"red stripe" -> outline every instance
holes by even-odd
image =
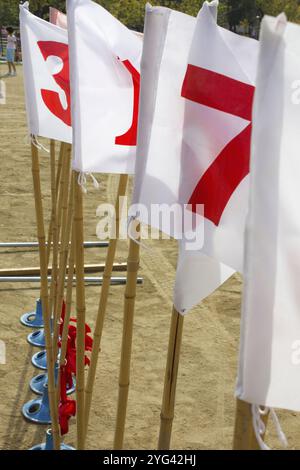
[[[140,74],[131,63],[128,59],[122,62],[131,75],[132,77],[134,94],[132,123],[130,129],[124,134],[115,138],[115,145],[133,146],[137,146],[137,134],[138,124],[139,106],[140,84]]]
[[[187,71],[182,89],[182,96],[190,100],[207,106],[242,118],[251,121],[252,105],[254,90],[253,86],[211,71],[192,65],[188,65]]]
[[[196,204],[204,204],[204,216],[218,226],[225,208],[234,191],[249,172],[251,133],[251,123],[242,132],[226,145],[199,181],[189,201],[192,206],[192,210],[196,212]],[[242,118],[251,121],[253,99],[255,87],[214,72],[189,64],[182,88],[182,96],[192,101]]]
[[[251,123],[245,129],[226,146],[205,173],[197,185],[189,201],[192,206],[193,212],[197,212],[196,207],[197,204],[204,204],[204,216],[218,226],[224,210],[231,196],[241,182],[247,175],[249,171],[251,131]]]

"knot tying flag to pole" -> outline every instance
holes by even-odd
[[[257,405],[252,405],[251,407],[252,417],[252,421],[255,434],[257,441],[261,450],[272,450],[264,441],[263,437],[266,431],[266,426],[262,419],[262,416],[266,416],[269,412],[275,426],[278,437],[283,447],[287,449],[288,442],[286,437],[281,427],[279,420],[275,411],[273,408],[269,408],[267,407],[263,408]]]
[[[100,187],[100,185],[98,181],[94,175],[92,173],[88,172],[80,172],[78,175],[78,183],[81,188],[83,193],[86,194],[87,192],[87,180],[86,176],[90,176],[93,182],[93,185],[95,189],[99,189]]]
[[[50,152],[47,148],[40,143],[36,135],[31,135],[31,141],[32,145],[38,149],[38,150],[42,150],[49,154]]]

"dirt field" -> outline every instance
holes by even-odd
[[[176,409],[173,429],[172,448],[183,449],[231,449],[235,408],[234,390],[238,350],[241,280],[239,276],[234,276],[221,288],[186,316],[179,374]],[[131,380],[124,448],[129,449],[156,449],[159,426],[159,420],[172,300],[172,288],[174,279],[177,251],[176,242],[164,241],[151,242],[151,250],[141,250],[141,274],[144,278],[144,285],[138,288],[135,321]],[[21,416],[21,405],[34,397],[29,388],[29,380],[39,372],[31,364],[31,356],[38,350],[27,343],[26,337],[30,330],[19,323],[21,314],[32,309],[39,294],[39,286],[35,284],[7,284],[0,284],[0,339],[6,343],[6,364],[0,366],[0,449],[25,449],[44,440],[45,427],[27,423]],[[0,105],[0,147],[1,169],[0,242],[34,240],[36,236],[34,204],[32,190],[30,148],[26,139],[27,133],[21,68],[18,66],[18,77],[6,79],[7,105]],[[124,287],[112,287],[109,301],[88,436],[88,449],[106,449],[112,447],[116,411],[123,308]],[[85,240],[96,239],[95,232],[97,223],[96,210],[99,202],[114,201],[118,180],[115,176],[100,177],[102,187],[97,192],[90,184],[85,200]],[[38,252],[33,250],[1,249],[1,267],[21,267],[39,265]],[[295,413],[283,412],[279,414],[291,448],[300,448],[300,417]],[[50,168],[48,156],[44,153],[40,158],[45,212],[48,224],[50,202]],[[87,286],[86,293],[88,323],[93,327],[99,298],[99,287]],[[102,262],[105,257],[105,249],[92,249],[85,252],[87,262]],[[116,260],[126,261],[127,242],[121,241]],[[73,419],[65,442],[75,445],[75,420]],[[277,446],[273,426],[269,427],[268,443]],[[0,76],[6,68],[0,65]]]

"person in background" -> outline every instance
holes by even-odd
[[[15,55],[17,40],[16,36],[14,35],[14,31],[12,27],[7,27],[6,30],[8,34],[7,39],[7,52],[6,56],[8,65],[8,76],[16,76],[16,68],[14,63],[15,59]]]

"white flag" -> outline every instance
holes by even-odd
[[[143,48],[142,82],[139,139],[137,154],[144,157],[136,160],[136,178],[133,202],[137,205],[129,213],[179,239],[184,234],[186,240],[182,241],[175,290],[175,305],[182,314],[215,289],[236,270],[242,271],[243,261],[243,236],[247,205],[252,100],[254,91],[258,46],[257,41],[242,37],[217,26],[216,21],[218,1],[209,4],[205,2],[198,16],[197,20],[184,14],[158,8],[148,8],[146,18],[164,16],[166,34],[162,35],[155,59]],[[175,217],[175,223],[170,226],[168,218],[148,218],[152,204],[167,204],[169,208],[177,204],[181,207],[184,220],[188,219],[192,209],[204,203],[204,212],[197,214],[197,231],[193,225],[182,228],[182,217]],[[201,248],[193,260],[188,250],[187,240],[192,240],[194,231]],[[150,73],[147,81],[151,60],[156,73],[156,82]],[[148,41],[146,30],[144,42]],[[188,277],[194,282],[189,284]],[[143,207],[148,209],[147,215]],[[208,265],[209,257],[212,264]],[[219,262],[225,263],[230,269]]]
[[[72,139],[69,70],[68,47],[68,37],[66,31],[31,14],[28,10],[28,3],[20,6],[20,26],[22,50],[27,117],[29,130],[31,134],[70,143]]]
[[[67,29],[67,17],[65,14],[58,10],[52,7],[50,7],[49,12],[49,19],[50,23],[52,23],[64,29]]]
[[[177,58],[173,57],[173,63],[168,62],[172,67],[172,71],[175,76],[182,74],[182,70],[186,65],[196,19],[190,16],[164,8],[147,5],[146,11],[144,41],[142,61],[141,92],[137,155],[142,155],[137,167],[139,172],[143,172],[143,164],[147,162],[148,149],[151,139],[151,123],[155,109],[155,97],[158,90],[160,80],[165,78],[161,73],[160,65],[163,64],[163,57],[166,57],[165,52],[172,49],[176,50]],[[193,252],[186,252],[180,249],[174,293],[174,305],[180,313],[185,314],[202,299],[210,294],[232,274],[231,270],[201,253]],[[135,190],[136,192],[141,181],[138,173],[135,182]],[[177,116],[177,109],[171,109],[171,115],[175,120]],[[153,180],[153,197],[155,197],[156,181]],[[173,170],[171,161],[169,171]],[[172,138],[176,138],[175,132]]]
[[[254,404],[300,411],[300,293],[299,289],[300,267],[300,223],[299,212],[300,190],[300,161],[299,157],[300,137],[300,26],[286,22],[284,14],[277,18],[265,17],[262,23],[257,83],[254,108],[251,161],[250,206],[246,232],[245,281],[242,315],[240,363],[237,390],[237,396],[241,399]]]
[[[180,179],[178,187],[179,201],[191,205],[193,212],[197,212],[197,205],[204,205],[200,209],[200,222],[199,227],[203,232],[203,247],[202,252],[242,273],[243,269],[244,230],[248,206],[249,170],[252,108],[257,66],[258,50],[258,41],[240,36],[218,26],[206,2],[199,13],[181,93],[185,105],[182,138],[183,139],[180,164]]]
[[[79,171],[88,172],[121,173],[133,173],[136,149],[140,76],[140,59],[142,47],[142,41],[101,6],[89,0],[68,0],[67,5],[68,25],[70,48],[72,102],[72,112],[74,151],[73,168]]]

